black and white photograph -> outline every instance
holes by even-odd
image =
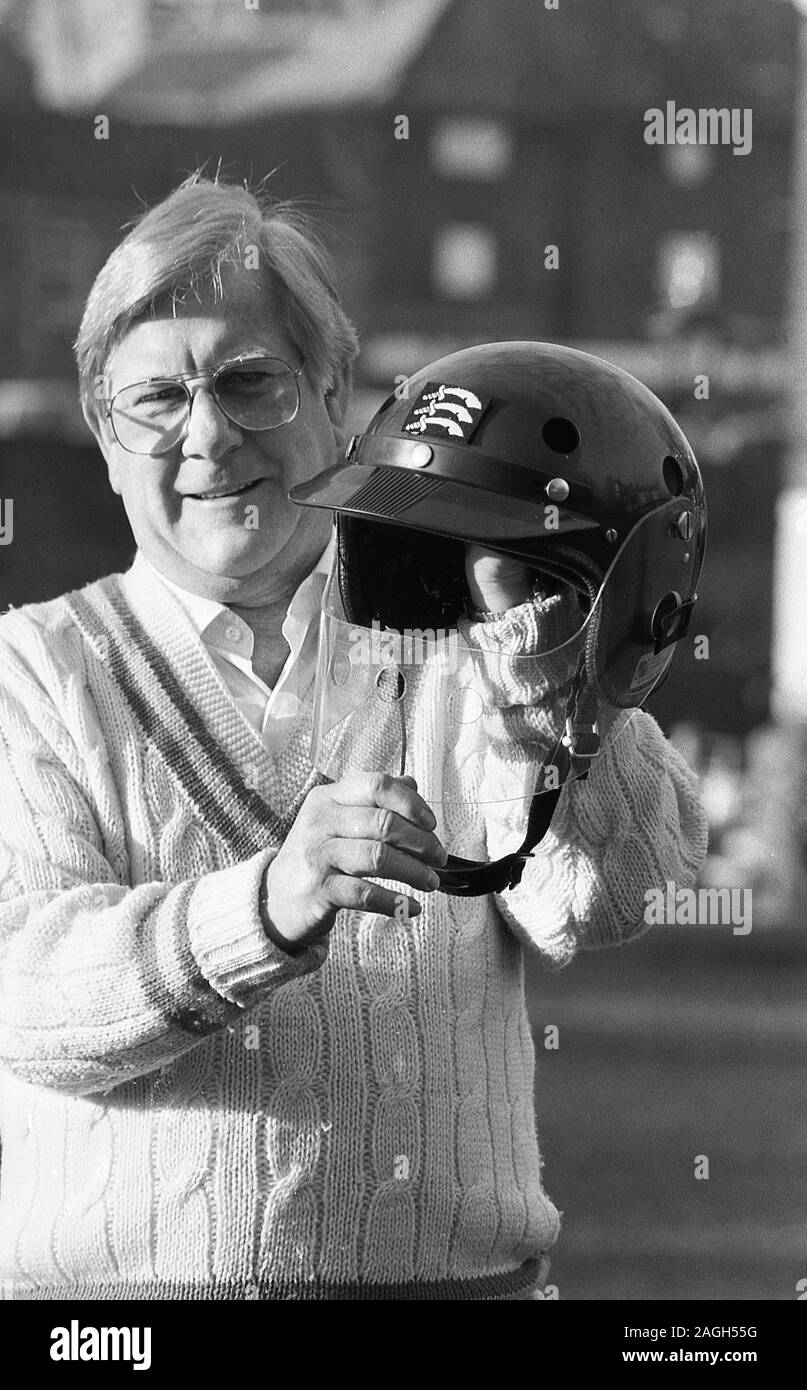
[[[168,1375],[173,1363],[162,1302],[206,1336],[266,1323],[221,1303],[544,1301],[539,1333],[579,1340],[581,1365],[773,1363],[761,1325],[767,1306],[807,1297],[807,0],[0,0],[0,1299],[39,1328],[32,1359],[57,1380],[67,1362]]]

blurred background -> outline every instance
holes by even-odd
[[[807,91],[803,17],[789,0],[335,0],[9,0],[0,0],[0,495],[6,502],[0,537],[0,607],[46,598],[128,564],[133,550],[127,524],[78,409],[71,348],[90,283],[127,223],[201,163],[234,179],[270,179],[277,196],[299,198],[320,221],[336,261],[344,299],[362,335],[353,425],[358,430],[395,383],[426,362],[468,343],[521,337],[558,341],[599,353],[640,376],[671,408],[691,440],[705,476],[711,530],[695,625],[650,709],[699,774],[712,834],[702,884],[753,890],[753,931],[739,936],[729,925],[658,927],[630,950],[587,955],[556,976],[530,966],[529,991],[538,1048],[537,1105],[549,1190],[567,1217],[552,1276],[562,1299],[794,1299],[807,1276],[805,918],[807,899],[807,331]],[[726,145],[647,145],[644,112],[667,105],[752,111],[753,144],[745,156]],[[546,1026],[560,1028],[558,1049],[543,1048]],[[700,1155],[709,1157],[709,1178],[694,1177]]]

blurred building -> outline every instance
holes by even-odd
[[[399,0],[393,8],[376,0],[250,0],[222,7],[220,0],[119,0],[112,12],[103,0],[76,0],[61,8],[45,0],[7,0],[5,36],[31,64],[31,89],[20,95],[25,119],[11,122],[7,167],[0,172],[5,203],[35,184],[58,214],[63,280],[80,298],[112,226],[131,213],[137,197],[151,202],[200,158],[256,178],[281,164],[277,186],[339,209],[361,269],[351,277],[365,321],[365,370],[383,382],[459,338],[535,336],[620,344],[623,356],[658,378],[659,354],[641,348],[692,310],[707,307],[740,324],[755,354],[777,342],[784,300],[795,56],[795,13],[788,4],[741,0],[598,0],[548,10],[539,0]],[[754,149],[740,158],[727,146],[645,144],[643,112],[664,105],[673,95],[678,108],[751,108]],[[17,295],[39,322],[43,287],[35,268],[52,259],[45,244],[34,246],[21,275],[9,274]],[[47,319],[76,307],[46,281]],[[30,208],[10,207],[7,220],[22,219],[22,239],[31,243]],[[775,378],[781,362],[768,354],[756,369]],[[108,140],[93,129],[99,114],[111,122]],[[43,111],[41,122],[31,118],[32,96]]]
[[[696,627],[711,639],[708,664],[683,651],[656,710],[666,722],[683,711],[714,729],[741,734],[767,715],[772,535],[787,374],[782,344],[786,305],[797,19],[787,0],[592,0],[550,8],[537,0],[395,0],[247,0],[241,5],[202,0],[98,0],[7,0],[0,14],[0,71],[5,70],[0,155],[0,299],[6,331],[0,338],[0,434],[87,440],[75,404],[71,344],[91,278],[139,205],[153,203],[201,161],[238,179],[270,173],[278,196],[300,196],[329,225],[345,298],[363,336],[357,423],[408,371],[462,343],[523,336],[569,342],[597,351],[636,372],[674,407],[704,463],[712,531]],[[679,108],[736,108],[753,113],[753,149],[740,157],[728,146],[647,145],[644,113],[673,99]],[[56,590],[87,557],[81,552],[32,578],[15,546],[0,555],[4,592],[13,601]]]

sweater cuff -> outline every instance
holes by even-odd
[[[325,960],[328,950],[327,938],[290,955],[272,942],[264,929],[259,910],[259,896],[265,871],[278,851],[268,850],[229,868],[205,875],[196,886],[189,901],[188,922],[191,948],[202,973],[217,993],[240,1007],[247,1007],[258,1001],[270,986],[279,986],[319,968]]]
[[[569,685],[576,665],[580,642],[560,654],[549,656],[575,636],[585,620],[573,591],[569,588],[563,593],[536,597],[507,611],[505,615],[489,622],[460,621],[461,636],[469,648],[474,649],[474,673],[480,696],[488,710],[542,706],[558,690]]]
[[[574,636],[586,621],[573,590],[564,587],[564,592],[546,595],[538,593],[532,598],[499,614],[478,615],[475,610],[469,618],[460,619],[459,627],[463,638],[469,646],[484,650],[499,651],[509,656],[530,656],[554,650]]]

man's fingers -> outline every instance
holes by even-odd
[[[414,788],[414,779],[397,777],[387,774],[358,774],[333,784],[332,795],[340,805],[372,805],[388,809],[428,830],[434,830],[436,819],[430,807]]]
[[[444,866],[447,861],[447,852],[436,835],[420,828],[411,821],[386,808],[362,807],[341,809],[333,838],[352,838],[364,840],[379,840],[415,855],[433,865]]]
[[[329,898],[335,907],[378,914],[404,921],[421,913],[422,905],[414,898],[400,892],[395,892],[360,878],[338,875],[331,879],[329,886]]]
[[[332,841],[329,847],[331,865],[342,873],[359,877],[366,876],[398,880],[407,883],[410,887],[433,892],[439,885],[439,877],[429,866],[386,843],[376,840],[341,839]]]

